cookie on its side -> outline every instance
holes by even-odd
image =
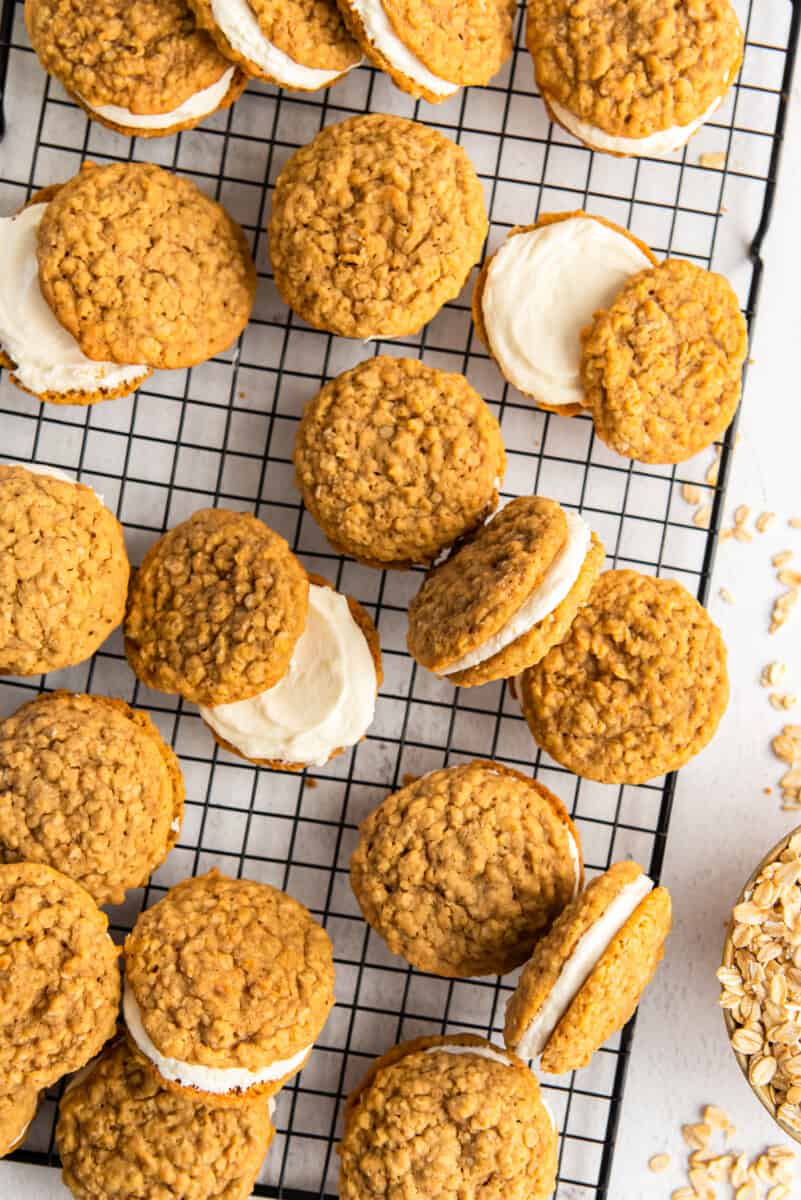
[[[37,1089],[24,1084],[16,1090],[9,1092],[0,1092],[0,1158],[11,1153],[23,1144],[29,1128],[36,1114],[39,1097]]]
[[[601,574],[564,640],[519,679],[518,689],[523,711],[535,741],[558,762],[580,776],[600,782],[639,784],[683,766],[711,740],[726,707],[729,693],[725,644],[705,609],[675,580],[650,577],[628,569]]]
[[[338,1150],[340,1158],[339,1193],[341,1200],[387,1200],[400,1194],[413,1200],[447,1193],[463,1200],[548,1200],[556,1183],[557,1133],[554,1118],[543,1101],[536,1078],[519,1058],[476,1036],[465,1034],[442,1037],[425,1037],[400,1044],[378,1059],[348,1100],[345,1111],[345,1128]]]
[[[583,866],[578,833],[561,801],[537,781],[495,762],[477,761],[432,772],[389,796],[360,826],[359,841],[350,863],[351,884],[365,919],[383,937],[390,949],[419,969],[448,977],[503,974],[520,965],[583,883]]]
[[[295,441],[294,458],[296,480],[305,504],[337,552],[350,555],[364,564],[381,568],[428,564],[482,522],[497,506],[499,485],[505,470],[505,453],[498,421],[464,376],[439,370],[414,359],[377,356],[362,363],[327,383],[305,408]]]
[[[536,496],[514,499],[442,565],[432,569],[409,608],[408,648],[415,661],[459,686],[472,686],[512,676],[538,661],[565,636],[603,566],[604,553],[602,544],[578,515],[564,511],[556,501]]]
[[[525,1059],[539,1058],[541,1069],[549,1073],[560,1074],[587,1066],[594,1052],[631,1018],[664,953],[664,943],[671,927],[671,900],[666,888],[656,887],[635,862],[619,862],[591,882],[583,893],[557,919],[549,933],[537,944],[505,1009],[505,1045]]]
[[[248,1200],[274,1134],[269,1101],[225,1107],[207,1107],[162,1086],[124,1038],[107,1048],[84,1076],[70,1083],[60,1102],[56,1138],[63,1169],[63,1180],[77,1200],[96,1200],[100,1196],[130,1196],[133,1179],[139,1196],[164,1195],[166,1189],[186,1200]],[[177,1180],[179,1192],[166,1180]]]

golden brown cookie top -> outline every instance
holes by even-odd
[[[558,502],[541,496],[519,497],[508,504],[464,546],[455,552],[445,563],[431,571],[409,607],[408,647],[412,657],[432,671],[439,671],[481,645],[501,629],[535,589],[567,541],[568,529],[565,515]]]
[[[184,785],[178,761],[147,714],[133,710],[121,700],[59,691],[38,696],[0,723],[0,862],[30,861],[48,864],[82,884],[98,904],[123,902],[126,889],[143,885],[176,841],[183,811]]]
[[[36,1115],[39,1094],[36,1088],[24,1085],[14,1092],[0,1094],[0,1158],[13,1151],[23,1140],[28,1127]]]
[[[511,54],[516,5],[495,0],[382,0],[382,6],[394,31],[403,43],[426,68],[441,79],[462,85],[480,85],[488,83]]]
[[[648,0],[634,5],[625,0],[543,0],[528,7],[527,44],[534,60],[537,83],[546,100],[556,100],[582,120],[614,136],[640,138],[671,127],[687,125],[705,113],[727,90],[733,81],[743,56],[743,34],[730,0],[698,0],[690,4],[677,0]]]
[[[269,229],[270,251],[277,289],[287,304],[312,325],[349,337],[367,338],[379,335],[403,335],[415,332],[459,292],[478,257],[488,228],[482,186],[464,150],[435,130],[398,116],[370,113],[326,128],[288,160],[276,183]]]
[[[308,576],[284,539],[252,515],[223,509],[202,509],[168,532],[150,549],[132,579],[125,625],[125,650],[133,670],[147,685],[209,707],[253,697],[278,682],[288,669],[296,641],[304,629],[308,604]]]
[[[703,607],[676,580],[652,578],[628,569],[602,573],[584,607],[580,609],[566,638],[519,678],[519,692],[525,717],[538,744],[575,774],[598,781],[639,784],[683,765],[711,740],[728,701],[726,650],[720,633]]]
[[[190,1200],[248,1200],[274,1134],[267,1102],[210,1108],[162,1086],[123,1038],[107,1048],[85,1077],[68,1088],[60,1103],[56,1139],[63,1166],[64,1181],[77,1200],[136,1195],[151,1200],[171,1194]]]
[[[92,105],[118,105],[136,114],[170,113],[195,94],[218,81],[230,65],[207,34],[199,30],[186,0],[25,0],[25,18],[31,42],[45,70],[54,75],[65,88]]]
[[[434,1195],[465,1200],[547,1200],[555,1185],[557,1136],[534,1076],[517,1057],[473,1035],[422,1038],[397,1046],[374,1064],[365,1080],[347,1102],[344,1136],[338,1148],[340,1159],[339,1194],[342,1200],[388,1200],[401,1190],[405,1200],[427,1200]]]
[[[247,0],[265,37],[295,62],[315,69],[344,71],[359,62],[361,56],[358,46],[348,32],[334,0]]]
[[[87,1063],[114,1032],[120,996],[118,952],[107,931],[108,920],[81,886],[45,865],[27,863],[0,866],[0,1092],[12,1092],[24,1086],[42,1089]]]
[[[497,488],[505,469],[505,454],[499,424],[485,403],[462,375],[441,371],[414,359],[377,356],[331,380],[306,407],[298,431],[294,453],[296,479],[305,504],[336,549],[370,565],[403,567],[432,561],[442,551],[474,528],[497,503]]]
[[[76,339],[85,355],[94,359],[167,368],[187,367],[204,361],[230,346],[248,322],[255,295],[256,273],[245,236],[223,207],[203,194],[193,183],[152,164],[127,162],[100,166],[88,164],[51,199],[38,230],[39,279],[43,295],[59,321]]]
[[[315,1041],[333,1004],[333,956],[330,938],[298,901],[266,884],[224,877],[213,871],[207,875],[187,880],[170,890],[160,902],[142,914],[125,943],[126,981],[133,991],[147,1035],[162,1055],[200,1066],[258,1070],[278,1060],[288,1060]]]
[[[655,267],[639,273],[626,283],[609,309],[596,313],[591,325],[582,332],[582,377],[586,403],[591,408],[597,436],[622,455],[645,462],[670,463],[686,461],[721,435],[733,418],[740,395],[742,368],[748,349],[747,329],[735,292],[725,278],[684,260],[670,259]]]
[[[123,619],[129,567],[121,526],[90,487],[25,470],[21,467],[0,466],[0,674],[32,675],[79,663],[89,657]]]
[[[358,845],[351,860],[351,883],[365,918],[395,952],[421,970],[447,976],[502,974],[515,968],[530,954],[531,948],[574,895],[582,875],[578,834],[560,800],[540,783],[501,764],[480,760],[431,773],[390,795],[361,825]]]

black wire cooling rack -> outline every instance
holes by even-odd
[[[630,853],[659,877],[674,788],[672,776],[639,788],[582,782],[537,752],[508,688],[500,684],[460,691],[418,669],[404,652],[405,611],[420,578],[414,572],[381,574],[333,555],[308,515],[304,516],[292,482],[291,447],[301,407],[325,379],[374,352],[420,355],[435,366],[464,371],[500,417],[509,455],[504,495],[542,492],[580,509],[605,542],[611,564],[678,577],[703,601],[707,594],[733,434],[722,444],[718,484],[707,483],[710,454],[676,468],[649,467],[619,459],[594,438],[590,421],[541,414],[506,385],[471,333],[468,294],[451,304],[417,337],[368,345],[336,339],[302,325],[280,302],[272,282],[264,230],[272,184],[289,154],[326,124],[366,110],[415,115],[465,145],[483,180],[492,221],[490,248],[512,227],[548,210],[584,208],[625,224],[656,249],[725,270],[737,288],[749,321],[755,314],[762,271],[761,247],[770,219],[801,10],[789,0],[747,0],[739,6],[748,44],[740,80],[723,107],[683,152],[666,159],[619,160],[591,154],[550,124],[535,92],[520,21],[513,60],[490,88],[466,90],[440,106],[415,105],[380,74],[363,66],[326,94],[299,96],[253,84],[234,108],[173,139],[128,140],[91,123],[40,70],[25,36],[21,3],[4,0],[0,33],[0,74],[5,114],[0,155],[0,204],[10,214],[38,187],[70,177],[83,159],[149,159],[186,174],[230,209],[252,239],[260,280],[255,316],[234,351],[194,370],[155,374],[136,396],[85,409],[42,406],[3,379],[0,383],[0,451],[2,457],[60,467],[94,486],[123,522],[134,563],[162,531],[205,504],[254,510],[287,537],[307,564],[365,603],[379,627],[387,675],[368,740],[322,769],[300,777],[259,770],[216,749],[192,707],[141,687],[128,669],[116,634],[88,664],[42,679],[5,681],[0,688],[3,715],[38,690],[59,686],[118,695],[149,710],[181,758],[189,794],[180,844],[151,882],[110,915],[119,940],[141,910],[182,877],[215,867],[282,886],[310,907],[334,938],[337,963],[337,1004],[308,1067],[278,1098],[276,1138],[255,1194],[297,1200],[335,1194],[339,1103],[376,1055],[399,1039],[462,1028],[497,1038],[514,978],[449,981],[420,974],[389,954],[360,918],[346,874],[358,823],[405,776],[481,754],[535,773],[568,804],[580,829],[590,872]],[[631,1038],[631,1025],[576,1076],[548,1079],[545,1090],[561,1131],[558,1200],[606,1198]],[[48,1097],[18,1161],[53,1166],[57,1090]],[[699,527],[680,493],[684,483],[697,483],[711,515],[709,529]]]

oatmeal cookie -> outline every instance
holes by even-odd
[[[133,670],[146,685],[207,706],[228,703],[254,696],[275,684],[285,673],[305,623],[308,601],[308,577],[285,540],[252,515],[224,509],[202,509],[168,532],[148,551],[131,584],[125,627],[125,650]]]
[[[710,741],[725,710],[729,693],[725,646],[720,633],[700,604],[676,580],[648,577],[629,569],[603,573],[595,584],[586,605],[580,610],[565,640],[520,677],[518,689],[523,711],[535,740],[550,756],[580,776],[601,782],[639,784],[684,765]]]
[[[10,1154],[22,1144],[37,1111],[39,1095],[37,1089],[23,1084],[16,1092],[0,1093],[0,1158]]]
[[[372,114],[354,117],[326,128],[290,158],[277,180],[269,229],[270,251],[277,287],[286,304],[312,325],[346,337],[400,336],[416,332],[460,291],[481,250],[488,227],[481,184],[464,150],[435,130],[395,115]]]
[[[336,551],[371,566],[403,568],[432,562],[440,553],[484,521],[497,505],[499,484],[505,469],[505,453],[498,421],[462,375],[444,372],[414,359],[377,356],[331,380],[306,407],[298,430],[294,453],[296,480],[305,504]]]

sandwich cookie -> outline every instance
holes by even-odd
[[[458,1196],[460,1200],[548,1200],[556,1184],[557,1134],[553,1117],[542,1099],[537,1080],[520,1059],[481,1038],[464,1034],[444,1037],[422,1037],[399,1045],[377,1060],[346,1104],[343,1138],[338,1148],[340,1159],[339,1190],[340,1200],[389,1200],[400,1195],[411,1200],[435,1196]]]
[[[20,466],[0,465],[0,675],[30,675],[44,673],[82,662],[93,654],[123,618],[129,577],[129,566],[121,526],[90,487]]]
[[[307,618],[309,587],[308,576],[285,540],[252,515],[224,509],[202,509],[168,532],[151,547],[132,580],[125,623],[125,651],[134,673],[150,687],[211,707],[251,698],[277,684],[286,673]]]
[[[214,871],[174,886],[161,901],[141,915],[124,943],[125,977],[123,1008],[129,1038],[165,1086],[208,1104],[235,1104],[275,1094],[305,1063],[333,1005],[334,967],[332,945],[326,933],[298,901],[270,886],[243,879],[229,879]]]
[[[48,864],[83,885],[98,905],[122,903],[127,889],[142,886],[175,845],[183,816],[184,784],[178,761],[147,714],[134,710],[121,700],[58,691],[38,696],[0,723],[0,861],[8,863],[24,861]]]
[[[578,893],[584,879],[579,835],[561,801],[537,781],[492,761],[477,761],[432,772],[391,795],[362,823],[350,867],[351,883],[364,917],[393,950],[419,969],[448,977],[503,974],[520,965],[568,902]]]
[[[580,516],[564,511],[556,501],[537,496],[514,499],[442,565],[433,569],[409,607],[408,650],[419,664],[459,686],[472,686],[512,676],[539,660],[565,636],[603,566],[604,548]]]
[[[71,1082],[60,1102],[56,1141],[62,1163],[64,1183],[77,1200],[95,1200],[99,1197],[119,1198],[180,1196],[182,1200],[248,1200],[275,1132],[271,1120],[271,1101],[212,1108],[163,1087],[124,1038],[109,1046],[82,1077]]]
[[[285,676],[270,688],[252,698],[200,710],[203,719],[222,748],[258,764],[280,770],[299,771],[311,766],[322,766],[332,758],[361,741],[373,719],[377,695],[383,676],[378,633],[366,610],[353,599],[336,592],[328,581],[312,574],[309,588],[308,613],[304,629],[297,641]]]
[[[277,179],[269,228],[269,244],[276,286],[284,302],[311,325],[342,336],[365,339],[413,334],[434,317],[446,302],[458,295],[479,255],[488,229],[482,186],[465,151],[435,130],[398,116],[369,113],[328,127],[290,157]]]
[[[0,1094],[0,1158],[5,1157],[22,1145],[37,1111],[39,1094],[35,1088],[24,1085],[15,1091]]]
[[[359,47],[348,31],[334,0],[189,0],[201,27],[209,32],[221,53],[249,76],[258,78],[279,87],[309,91],[328,87],[362,62]]]
[[[595,1051],[631,1018],[663,955],[665,942],[671,926],[671,900],[667,889],[655,886],[635,862],[617,862],[606,873],[592,880],[584,892],[558,917],[550,932],[537,944],[506,1007],[504,1037],[507,1047],[526,1059],[539,1059],[542,1071],[559,1075],[588,1065]]]
[[[582,334],[581,373],[586,405],[591,409],[597,435],[614,450],[628,458],[650,463],[677,463],[686,461],[721,436],[735,415],[741,391],[742,370],[748,348],[747,328],[734,290],[725,278],[684,260],[670,259],[629,279],[605,309],[598,311]]]
[[[25,19],[31,43],[44,69],[54,77],[94,120],[127,136],[158,137],[194,127],[207,116],[233,103],[243,91],[247,76],[221,54],[208,34],[198,28],[191,10],[183,0],[104,0],[103,5],[90,0],[25,0]]]
[[[305,504],[336,551],[371,566],[405,568],[415,564],[429,565],[439,554],[483,522],[498,504],[498,489],[505,470],[505,453],[500,428],[490,409],[462,375],[441,371],[415,359],[377,356],[331,380],[306,407],[297,434],[294,453],[296,480]]]
[[[620,156],[663,156],[680,149],[718,108],[735,79],[743,57],[743,33],[730,0],[700,0],[692,4],[680,4],[673,0],[655,0],[647,6],[623,4],[616,0],[601,0],[591,6],[571,0],[544,0],[528,7],[527,44],[533,59],[536,81],[551,118],[591,149]]]
[[[601,782],[639,784],[683,766],[711,740],[727,705],[729,690],[724,641],[704,608],[675,580],[649,577],[628,569],[605,572],[596,582],[584,607],[580,610],[565,639],[518,680],[518,692],[525,717],[538,746],[578,776]]]
[[[34,862],[0,866],[0,956],[3,980],[3,1004],[0,1010],[0,1093],[7,1095],[28,1087],[39,1091],[86,1064],[115,1031],[120,995],[118,952],[108,933],[108,920],[82,886],[49,867]]]
[[[474,288],[471,310],[477,335],[489,351],[505,379],[545,410],[572,417],[584,409],[584,397],[581,376],[581,330],[590,322],[596,310],[612,303],[624,282],[639,271],[658,262],[649,248],[626,230],[603,218],[580,212],[543,214],[534,225],[514,227],[501,247],[485,261]]]

